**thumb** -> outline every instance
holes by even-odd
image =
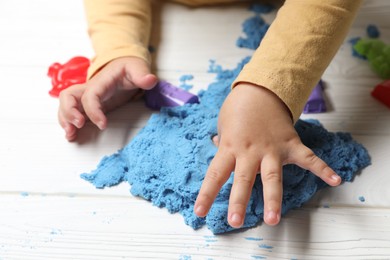
[[[151,89],[157,84],[158,80],[157,76],[156,76],[150,72],[149,66],[147,65],[145,61],[141,60],[126,65],[125,70],[126,76],[125,74],[124,81],[125,81],[123,85],[125,89],[130,88],[128,89],[133,89],[134,87],[149,90],[147,89]]]

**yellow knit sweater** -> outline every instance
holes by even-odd
[[[290,109],[294,122],[298,119],[309,95],[340,46],[357,12],[362,0],[286,0],[284,4],[279,10],[276,17],[250,62],[245,67],[235,81],[232,88],[242,81],[265,87],[277,95],[286,105]],[[150,57],[147,47],[149,42],[151,22],[151,0],[84,0],[90,36],[96,55],[93,59],[89,72],[89,78],[106,64],[112,60],[120,57],[131,56],[139,57],[150,63]],[[236,2],[243,2],[239,0],[175,0],[175,2],[195,6]]]

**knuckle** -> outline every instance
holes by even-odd
[[[60,102],[64,102],[65,100],[69,100],[70,97],[71,99],[72,94],[71,90],[68,89],[70,88],[63,90],[59,93],[59,100]]]
[[[248,202],[245,199],[241,198],[235,198],[237,199],[233,202],[230,202],[229,205],[229,210],[235,212],[241,212],[241,214],[245,214],[245,213],[247,206]]]
[[[90,100],[90,96],[89,92],[90,93],[89,91],[85,91],[85,92],[81,97],[80,99],[82,104],[85,106],[86,104],[87,106]]]
[[[198,203],[200,203],[208,205],[212,203],[214,199],[209,193],[204,192],[200,192],[198,195],[197,200]]]
[[[301,139],[296,135],[292,136],[291,138],[291,136],[287,137],[285,141],[287,143],[291,146],[294,147],[298,147],[302,145],[303,145]]]
[[[222,135],[218,135],[220,136],[219,139],[220,150],[222,151],[222,149],[227,152],[231,152],[233,146],[234,146],[232,142],[228,136],[226,136],[226,137],[222,139]]]
[[[210,182],[212,182],[218,185],[218,186],[222,186],[224,183],[224,179],[223,181],[222,175],[217,169],[213,168],[209,168],[209,169],[206,175],[206,180]]]
[[[269,182],[280,183],[282,182],[282,178],[280,173],[277,171],[269,171],[261,175],[263,181],[265,182]]]
[[[60,96],[65,97],[70,96],[76,92],[77,92],[78,89],[81,88],[82,85],[80,84],[74,84],[76,85],[71,85],[71,86],[67,88],[62,90],[59,95],[60,99],[62,97]]]
[[[307,151],[305,155],[305,159],[309,162],[314,164],[315,163],[317,162],[318,158],[311,150],[309,151]]]
[[[247,186],[251,186],[253,182],[253,178],[250,175],[246,174],[235,173],[234,180],[237,184],[241,184]]]
[[[60,105],[59,110],[58,108],[57,116],[60,121],[69,121],[69,119],[71,116],[70,108],[68,106]]]
[[[306,157],[309,164],[312,164],[317,170],[321,172],[321,171],[325,170],[328,166],[317,156],[312,152],[310,152],[310,154]]]
[[[68,92],[66,88],[65,90],[62,90],[59,95],[59,97],[60,103],[62,101],[69,96],[69,90]]]

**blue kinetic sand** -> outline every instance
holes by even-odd
[[[276,8],[272,5],[260,4],[254,4],[250,6],[250,11],[254,12],[256,15],[248,19],[243,23],[243,31],[246,36],[245,38],[241,37],[237,38],[236,44],[238,47],[251,49],[253,50],[257,49],[260,43],[267,31],[270,26],[261,16],[261,14],[266,14],[271,12]]]
[[[370,38],[379,38],[380,36],[380,32],[377,26],[371,24],[369,25],[368,25],[366,29],[367,35]]]
[[[193,88],[193,85],[187,84],[187,81],[191,81],[194,77],[193,75],[187,74],[186,75],[182,75],[179,79],[180,83],[179,87],[187,91],[188,91]]]
[[[352,52],[352,56],[357,57],[355,58],[359,58],[363,60],[367,60],[367,58],[362,55],[361,55],[354,49],[354,45],[359,41],[361,40],[361,37],[355,37],[353,38],[352,38],[348,41],[351,45],[352,46],[351,50]]]
[[[208,90],[200,93],[200,104],[188,104],[181,107],[163,108],[159,114],[154,114],[150,119],[147,124],[129,144],[115,154],[103,158],[96,169],[89,174],[82,174],[81,177],[100,188],[116,185],[124,181],[128,182],[131,186],[131,194],[142,197],[159,207],[166,207],[170,213],[180,212],[183,216],[186,223],[196,230],[206,224],[211,231],[216,234],[234,230],[227,223],[228,202],[233,176],[225,184],[206,218],[198,218],[193,212],[194,203],[209,164],[218,149],[212,143],[211,137],[217,133],[216,125],[219,109],[230,89],[230,85],[248,59],[246,59],[233,70],[224,70],[219,66],[212,64],[211,71],[217,74],[216,81],[210,85]],[[300,121],[296,125],[296,129],[305,145],[310,148],[341,176],[344,181],[351,181],[358,171],[370,164],[370,158],[364,147],[352,140],[351,136],[346,133],[331,133],[327,131],[316,121]],[[289,210],[300,206],[314,195],[317,190],[327,186],[324,182],[310,172],[293,165],[283,167],[283,198],[282,213],[284,214]],[[247,210],[245,222],[243,227],[253,227],[263,220],[263,203],[261,178],[257,177]]]
[[[275,8],[273,5],[267,4],[252,4],[250,7],[250,11],[253,11],[254,13],[261,14],[266,14],[271,12],[276,9]]]
[[[195,229],[199,228],[205,225],[215,234],[224,233],[234,229],[228,225],[227,219],[228,201],[233,179],[233,175],[222,188],[215,202],[206,218],[198,218],[192,210],[207,169],[217,150],[211,139],[217,132],[217,118],[221,105],[230,91],[230,86],[250,57],[247,57],[232,70],[224,69],[212,60],[209,72],[216,74],[215,82],[211,83],[207,91],[201,91],[199,95],[200,103],[162,109],[160,113],[152,115],[146,125],[130,143],[113,155],[104,157],[95,170],[88,174],[82,174],[81,177],[99,188],[109,187],[127,181],[131,186],[130,192],[135,196],[139,196],[151,202],[156,206],[167,208],[169,212],[174,213],[178,212],[183,215],[185,223]],[[304,144],[310,148],[341,176],[344,181],[351,181],[356,173],[370,164],[370,158],[365,148],[353,140],[348,133],[331,133],[324,129],[318,121],[299,121],[295,126]],[[288,165],[283,167],[283,194],[282,213],[284,214],[289,210],[300,206],[311,198],[316,191],[327,186],[323,181],[308,171],[293,165]],[[260,175],[255,182],[249,204],[247,209],[245,222],[243,228],[254,227],[263,220],[263,190]],[[248,35],[248,42],[258,41],[257,35]]]
[[[243,24],[243,32],[244,32],[246,36],[245,38],[241,37],[237,38],[236,44],[238,47],[252,49],[252,50],[256,50],[260,44],[261,41],[265,35],[270,25],[264,21],[264,20],[260,15],[256,15],[246,20]]]

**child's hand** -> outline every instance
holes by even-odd
[[[83,127],[88,119],[102,130],[107,126],[107,119],[104,112],[109,111],[127,102],[136,92],[136,88],[147,89],[151,89],[157,84],[157,77],[150,73],[150,69],[148,65],[144,60],[134,57],[125,57],[116,59],[107,64],[107,65],[85,84],[71,86],[60,93],[60,104],[58,114],[59,123],[65,131],[67,140],[72,141],[77,137],[77,130]]]
[[[201,217],[206,215],[222,186],[228,179],[232,171],[235,171],[234,180],[229,200],[228,221],[231,226],[237,228],[243,225],[246,210],[256,175],[260,169],[263,185],[264,207],[264,221],[269,225],[277,225],[280,220],[282,196],[282,165],[293,163],[311,171],[331,186],[339,185],[341,181],[340,177],[308,148],[302,144],[294,128],[287,108],[277,96],[264,88],[248,84],[240,84],[234,88],[225,101],[220,111],[218,124],[219,134],[219,146],[218,151],[210,165],[195,204],[195,214]]]

